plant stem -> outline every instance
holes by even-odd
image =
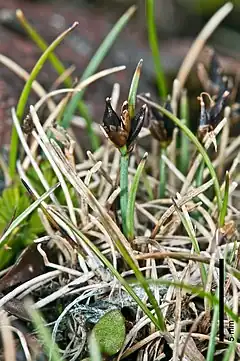
[[[120,204],[122,220],[123,233],[127,238],[127,217],[128,197],[128,174],[129,154],[128,155],[127,150],[126,146],[125,146],[120,149],[121,153],[120,166],[120,187],[121,191],[120,196]]]
[[[151,50],[154,64],[155,68],[156,78],[159,96],[165,98],[166,100],[167,95],[167,91],[166,82],[162,65],[158,46],[159,46],[158,42],[156,26],[154,18],[154,0],[147,0],[146,3],[147,24],[148,26],[148,35],[149,43]]]
[[[128,239],[129,241],[133,241],[134,237],[134,217],[135,203],[137,191],[141,175],[142,175],[148,154],[146,152],[139,164],[130,189],[129,196],[127,211],[127,216],[126,220],[127,228]]]
[[[159,175],[159,198],[161,199],[165,197],[166,191],[167,173],[166,165],[163,159],[162,160],[162,155],[166,155],[166,148],[160,148],[160,152],[159,167],[160,172]]]

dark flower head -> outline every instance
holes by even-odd
[[[139,112],[131,120],[128,111],[128,103],[126,100],[122,105],[120,118],[117,114],[112,107],[110,98],[106,98],[106,106],[103,119],[103,128],[109,139],[114,143],[116,147],[120,148],[126,145],[129,151],[131,151],[134,143],[143,125],[144,121],[145,113],[146,109],[146,105],[143,105]]]
[[[199,126],[198,130],[199,136],[202,139],[207,132],[213,131],[220,121],[221,121],[222,115],[223,110],[226,104],[226,101],[230,93],[226,90],[225,90],[220,93],[220,94],[215,101],[212,99],[208,93],[201,93],[199,98],[200,102],[200,108],[201,106],[200,115]],[[208,99],[209,104],[207,107],[204,99],[204,94]]]
[[[171,119],[166,116],[167,115],[162,114],[155,108],[151,107],[150,110],[150,129],[151,133],[155,139],[156,138],[160,143],[160,146],[164,148],[168,146],[170,143],[172,139],[173,133],[175,126]],[[170,97],[168,97],[168,99],[164,106],[164,108],[170,112],[172,112],[171,101]]]
[[[207,71],[203,65],[204,64],[199,64],[198,71],[198,75],[201,82],[203,86],[205,91],[212,95],[219,97],[219,95],[229,88],[230,84],[228,77],[224,75],[223,70],[216,54],[213,50],[212,52],[211,59],[208,72]]]

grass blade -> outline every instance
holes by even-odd
[[[128,98],[128,108],[130,119],[132,119],[133,118],[135,114],[136,98],[139,81],[141,73],[142,63],[143,65],[143,61],[144,60],[140,59],[139,63],[138,63],[133,76],[129,91]]]
[[[167,98],[167,89],[166,82],[160,56],[159,49],[159,45],[158,43],[156,25],[154,19],[154,0],[147,0],[146,3],[147,24],[148,28],[148,34],[149,44],[151,49],[154,65],[155,66],[156,80],[158,89],[159,97]]]
[[[27,20],[22,10],[18,9],[16,11],[16,16],[22,26],[25,30],[29,36],[39,48],[40,49],[44,52],[46,51],[49,45],[45,41]],[[63,74],[66,70],[65,66],[63,64],[56,55],[52,52],[53,53],[49,54],[48,59],[51,63],[56,71],[59,75]],[[65,78],[64,82],[68,87],[72,87],[72,80],[70,76],[66,78]]]
[[[214,359],[214,354],[216,343],[216,337],[218,328],[219,310],[219,306],[218,304],[214,306],[214,310],[212,322],[211,327],[210,339],[209,341],[207,355],[206,361],[213,361]]]
[[[145,153],[137,168],[136,173],[133,179],[133,180],[129,194],[128,204],[127,211],[127,226],[128,240],[131,241],[134,239],[134,217],[135,203],[137,191],[140,179],[147,159],[148,153]]]
[[[53,361],[58,361],[62,360],[62,358],[58,347],[56,343],[52,343],[51,333],[49,329],[47,328],[40,312],[35,309],[33,309],[32,304],[29,302],[24,302],[26,303],[26,307],[34,325],[38,335],[44,348],[48,355],[49,361],[50,359]]]
[[[2,236],[0,239],[0,243],[2,243],[6,238],[13,230],[16,227],[32,212],[40,205],[42,201],[46,199],[59,185],[59,183],[58,183],[52,187],[40,197],[23,212],[14,220],[6,231]]]
[[[224,226],[225,222],[225,218],[227,214],[228,205],[229,193],[230,178],[228,170],[226,173],[225,185],[223,201],[222,206],[219,217],[219,226],[222,227]]]
[[[124,13],[106,37],[98,49],[85,70],[80,80],[84,80],[95,72],[98,67],[115,41],[117,37],[129,20],[134,13],[137,7],[132,6]],[[75,95],[72,99],[67,107],[63,117],[62,126],[66,128],[68,127],[79,102],[83,96],[84,92],[82,92]]]
[[[75,29],[79,22],[75,22],[73,25],[66,30],[52,42],[52,43],[45,51],[41,56],[35,65],[31,72],[30,76],[25,85],[22,91],[20,98],[18,102],[16,113],[19,120],[21,122],[23,117],[27,101],[31,90],[32,84],[36,78],[52,51],[58,46],[68,33]],[[11,137],[10,151],[9,166],[9,172],[11,177],[13,178],[15,174],[16,170],[16,163],[18,147],[18,136],[15,127],[13,127]]]
[[[174,199],[172,199],[174,203],[176,210],[187,233],[189,237],[190,238],[195,252],[200,255],[200,250],[199,245],[196,238],[194,232],[193,234],[192,226],[184,216],[183,214],[177,205]],[[203,286],[205,286],[207,281],[207,276],[205,266],[202,264],[200,264],[200,269]]]
[[[24,15],[22,11],[18,9],[16,12],[16,15],[21,24],[28,34],[29,36],[42,51],[46,51],[48,45],[45,41],[37,32],[27,20]],[[89,136],[93,151],[99,147],[99,141],[97,136],[94,132],[92,128],[91,121],[87,106],[85,104],[82,100],[79,100],[78,105],[78,109],[80,113],[86,121],[87,128],[87,132]],[[53,67],[59,75],[63,74],[66,70],[63,64],[55,54],[51,52],[48,59],[51,63]],[[63,81],[67,87],[73,87],[74,83],[73,79],[69,76]],[[70,121],[66,126],[66,127],[70,127]]]
[[[189,163],[190,154],[189,143],[189,138],[183,133],[185,132],[181,132],[180,137],[180,160],[179,164],[181,172],[185,175],[186,175],[188,169]],[[186,127],[188,127],[189,123],[189,105],[187,93],[186,89],[183,89],[181,98],[180,103],[180,112],[181,120]]]

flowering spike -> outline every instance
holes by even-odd
[[[173,133],[175,126],[171,119],[170,119],[165,115],[163,115],[154,108],[151,108],[151,113],[150,130],[154,138],[155,138],[159,141],[162,148],[166,148],[168,146],[172,139]],[[170,112],[172,112],[171,102],[171,98],[169,96],[165,104],[164,108]]]
[[[128,147],[132,146],[131,145],[136,139],[141,130],[144,123],[145,115],[147,106],[145,105],[143,105],[140,110],[131,121],[131,128],[128,139],[127,144]]]

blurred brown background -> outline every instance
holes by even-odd
[[[80,77],[83,70],[101,42],[108,33],[116,21],[129,6],[135,3],[138,7],[138,11],[121,34],[99,69],[119,65],[127,65],[127,70],[108,77],[90,86],[86,93],[85,98],[96,121],[101,121],[104,107],[104,99],[111,94],[112,86],[115,81],[120,82],[122,99],[126,98],[130,80],[135,66],[140,58],[144,59],[143,73],[140,84],[140,91],[151,92],[154,96],[156,91],[154,70],[148,45],[145,14],[145,0],[113,0],[109,1],[93,0],[86,1],[82,0],[29,1],[0,0],[0,53],[9,57],[30,72],[41,53],[23,31],[15,18],[15,10],[20,7],[28,19],[36,28],[46,41],[51,42],[58,34],[75,21],[79,21],[79,26],[65,40],[57,49],[57,53],[66,66],[76,65],[75,77]],[[167,75],[169,88],[176,73],[193,40],[210,17],[226,1],[214,0],[155,0],[156,6],[156,15],[159,37],[159,44],[163,66]],[[240,27],[239,23],[240,9],[239,1],[235,1],[233,11],[215,32],[208,43],[216,49],[221,56],[220,59],[227,72],[234,74],[240,70]],[[11,106],[17,103],[23,84],[21,80],[0,63],[0,145],[8,144],[11,124],[9,115]],[[37,80],[48,90],[57,76],[50,64],[45,64]],[[191,98],[195,100],[200,91],[200,85],[193,70],[188,82]],[[33,104],[36,100],[33,95],[30,100]],[[205,60],[204,52],[199,60]]]

